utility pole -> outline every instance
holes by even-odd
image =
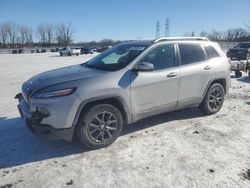
[[[169,37],[170,36],[169,29],[169,20],[168,17],[165,21],[165,37]]]
[[[157,20],[156,25],[156,32],[155,37],[158,38],[160,37],[160,25],[159,20]]]

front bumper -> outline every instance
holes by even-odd
[[[29,106],[23,98],[21,93],[19,94],[17,94],[15,98],[17,98],[19,100],[19,104],[17,106],[19,112],[22,118],[26,120],[25,121],[28,127],[34,134],[42,137],[48,139],[60,139],[69,141],[73,141],[72,140],[74,134],[74,130],[75,126],[71,126],[70,128],[58,129],[54,128],[52,125],[44,124],[41,123],[43,118],[47,117],[47,115],[41,114],[39,111],[31,112]]]

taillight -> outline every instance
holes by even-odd
[[[228,62],[231,66],[231,58],[228,58]]]

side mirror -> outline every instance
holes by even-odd
[[[153,71],[154,69],[154,65],[152,63],[148,62],[139,62],[134,69],[136,71]]]

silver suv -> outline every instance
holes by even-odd
[[[186,38],[161,38],[154,40],[148,40],[128,41],[113,47],[83,64],[66,67],[46,72],[33,77],[22,85],[22,93],[15,95],[19,100],[18,110],[30,129],[37,134],[49,138],[56,138],[70,141],[76,135],[82,143],[90,148],[99,148],[107,146],[114,142],[120,134],[124,125],[134,122],[142,118],[165,112],[197,105],[203,113],[208,115],[216,113],[220,110],[223,104],[225,94],[228,92],[230,84],[230,65],[228,60],[217,43],[211,42],[204,38],[184,37]]]

